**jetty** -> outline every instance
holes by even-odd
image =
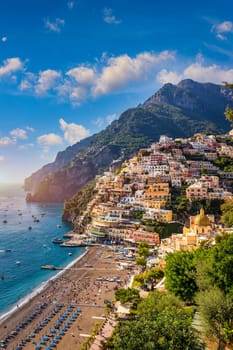
[[[79,234],[73,231],[71,231],[67,233],[62,237],[68,238],[70,238],[59,245],[61,246],[59,247],[86,247],[87,245],[86,241],[87,237],[86,235]]]
[[[40,267],[41,269],[52,270],[63,270],[63,268],[54,266],[55,265],[45,265]]]

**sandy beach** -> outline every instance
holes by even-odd
[[[46,349],[57,336],[57,344],[54,343],[54,348],[58,349],[80,349],[97,322],[103,322],[106,315],[105,300],[114,300],[114,292],[116,288],[123,286],[129,281],[130,275],[129,270],[120,270],[113,251],[109,247],[103,246],[95,246],[89,248],[84,257],[78,261],[57,278],[49,282],[48,286],[25,305],[19,308],[5,320],[0,323],[0,340],[5,338],[6,334],[12,334],[8,339],[7,349],[13,350],[17,349],[17,345],[25,341],[25,345],[21,348],[26,349],[35,349],[40,343],[43,337],[45,344],[41,344],[41,349]],[[18,328],[20,324],[31,316],[30,321],[22,327]],[[114,277],[118,277],[118,281],[113,281]],[[27,336],[32,334],[34,335],[26,340]],[[38,332],[34,332],[37,328]]]

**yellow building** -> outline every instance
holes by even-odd
[[[183,230],[183,243],[184,245],[184,241],[187,246],[196,246],[200,244],[203,241],[210,239],[212,230],[214,225],[214,216],[212,215],[205,215],[204,209],[202,207],[199,214],[195,216],[191,216],[190,219],[190,223],[189,227],[184,227]]]
[[[168,183],[157,183],[152,186],[149,186],[149,188],[145,190],[144,195],[144,199],[146,200],[161,201],[166,202],[170,202],[171,196]]]
[[[171,243],[176,250],[191,250],[196,248],[201,242],[209,240],[211,237],[212,230],[214,227],[214,215],[205,215],[204,209],[202,207],[198,215],[190,217],[190,223],[189,227],[183,227],[183,234],[173,234],[171,237]]]

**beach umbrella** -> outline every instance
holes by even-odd
[[[55,329],[51,328],[50,331],[50,333],[56,333]]]
[[[36,345],[35,348],[37,350],[41,350],[41,346],[40,345]]]

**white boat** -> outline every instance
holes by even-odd
[[[72,252],[68,252],[68,255],[71,256],[72,256],[73,253]]]
[[[19,265],[21,264],[21,261],[16,261],[16,264]]]

